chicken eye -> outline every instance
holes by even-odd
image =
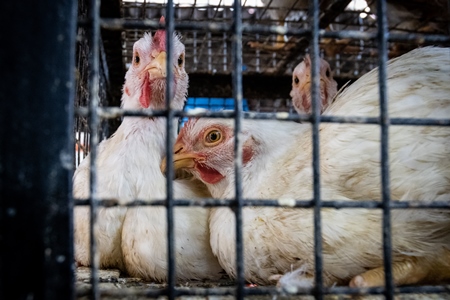
[[[299,82],[299,81],[298,77],[295,77],[294,80],[295,84],[298,84]]]
[[[178,66],[181,67],[183,63],[184,59],[183,55],[180,55],[178,59]]]
[[[222,139],[222,135],[220,131],[216,129],[210,131],[206,134],[205,139],[206,145],[213,145],[221,141]]]
[[[134,60],[134,62],[136,65],[139,64],[140,60],[140,58],[138,54],[136,54]]]
[[[329,68],[328,70],[327,68],[326,73],[326,77],[330,78],[331,73]]]

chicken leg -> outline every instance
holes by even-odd
[[[428,278],[436,280],[437,279],[446,280],[450,279],[450,268],[446,263],[430,264],[429,258],[421,257],[412,257],[402,261],[393,263],[392,267],[393,279],[395,285],[397,286],[401,285],[416,284],[420,282],[426,282]],[[385,281],[385,276],[384,267],[380,267],[368,271],[362,274],[356,276],[350,281],[349,286],[352,287],[368,287],[383,286]],[[450,252],[446,251],[444,257],[440,259],[440,262],[449,261],[450,257]]]

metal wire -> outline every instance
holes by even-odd
[[[163,110],[156,110],[149,112],[145,112],[137,110],[125,110],[111,107],[109,108],[98,108],[97,112],[101,118],[107,119],[128,116],[141,116],[154,117],[167,116],[167,111]],[[309,115],[299,115],[285,112],[280,113],[243,112],[242,117],[244,119],[263,120],[272,119],[270,120],[291,121],[312,122],[312,117]],[[381,124],[380,117],[337,116],[332,116],[320,115],[321,122],[325,123],[360,124]],[[404,118],[390,118],[390,125],[435,126],[450,126],[450,119]],[[201,112],[183,111],[172,110],[175,117],[197,117],[220,118],[233,118],[235,114],[233,111],[205,111]],[[88,116],[89,109],[81,107],[76,109],[76,114],[80,116]]]
[[[100,38],[100,0],[91,0],[90,19],[90,27],[89,44],[91,48],[91,54],[90,58],[91,72],[89,78],[89,114],[90,120],[89,124],[91,129],[90,140],[90,196],[90,245],[91,267],[91,276],[92,292],[91,296],[93,300],[99,299],[98,280],[99,252],[98,254],[97,249],[95,230],[98,212],[97,201],[97,171],[96,167],[97,147],[99,140],[97,129],[100,123],[100,119],[96,111],[99,104],[99,66],[100,46],[99,48]]]
[[[129,296],[155,298],[167,295],[167,289],[150,289],[113,289],[100,289],[100,296],[119,297],[125,297]],[[235,288],[231,287],[207,288],[190,288],[188,289],[180,287],[175,289],[178,296],[234,296]],[[362,289],[358,288],[340,287],[332,287],[330,288],[323,288],[323,294],[328,295],[353,295],[357,296],[374,295],[381,295],[385,293],[385,287],[366,288]],[[299,290],[295,293],[291,293],[287,294],[283,289],[275,287],[258,287],[254,288],[244,288],[246,296],[267,295],[276,296],[311,295],[314,289],[308,288]],[[440,286],[414,286],[398,287],[393,290],[395,294],[401,294],[424,293],[429,294],[446,293],[450,292],[450,286],[446,285]],[[89,295],[87,290],[77,291],[77,296],[81,297]]]
[[[239,137],[241,133],[241,124],[243,107],[242,72],[242,31],[241,8],[241,0],[234,0],[234,12],[233,35],[232,50],[234,70],[232,82],[233,88],[233,95],[235,106],[234,116],[235,124],[234,131],[235,143],[234,147],[235,155],[235,196],[236,206],[235,210],[236,226],[236,273],[237,277],[236,298],[239,299],[244,299],[245,294],[244,291],[245,282],[244,271],[244,258],[243,256],[244,250],[242,222],[243,206],[242,183],[242,176],[241,172],[242,168],[242,143]]]
[[[136,29],[149,30],[160,29],[161,27],[157,21],[151,20],[112,18],[101,18],[100,23],[101,29],[115,30]],[[267,34],[280,34],[300,36],[309,36],[311,33],[311,29],[286,28],[281,26],[274,25],[270,26],[255,24],[247,24],[242,24],[242,33]],[[428,42],[445,43],[450,42],[450,36],[441,34],[405,33],[389,33],[388,42],[417,42],[421,43]],[[232,32],[232,25],[225,22],[212,22],[200,21],[195,23],[184,21],[178,21],[174,28],[176,30],[192,30],[215,33]],[[361,40],[375,40],[377,37],[377,32],[368,32],[353,30],[327,31],[321,29],[319,32],[319,37],[324,38],[345,39],[347,38]],[[88,26],[90,21],[81,19],[78,22],[78,26]]]
[[[379,59],[379,70],[378,74],[379,80],[380,112],[381,126],[381,138],[380,142],[381,150],[381,174],[382,201],[383,211],[382,215],[383,219],[382,233],[383,239],[383,252],[385,279],[385,296],[387,300],[391,300],[394,298],[392,268],[392,250],[391,237],[390,186],[389,161],[389,121],[387,97],[387,76],[386,72],[387,60],[387,39],[388,35],[386,1],[384,0],[378,0],[377,5],[378,37]]]
[[[168,0],[166,8],[166,45],[167,59],[166,63],[167,67],[166,88],[166,109],[167,113],[166,122],[166,154],[168,161],[172,161],[173,153],[172,149],[173,141],[172,133],[173,131],[173,112],[171,108],[171,102],[173,99],[174,94],[173,87],[174,78],[173,69],[173,43],[174,21],[174,15],[173,0]],[[166,196],[167,204],[167,235],[168,241],[167,245],[168,273],[168,293],[167,295],[170,300],[175,299],[176,295],[175,289],[176,277],[176,261],[174,247],[175,249],[174,228],[173,195],[173,164],[168,164],[166,176],[166,188],[167,192]]]
[[[315,205],[313,200],[289,199],[283,199],[279,200],[273,199],[252,199],[246,198],[243,202],[243,206],[285,207],[311,208]],[[354,200],[350,201],[334,200],[321,201],[321,207],[326,208],[364,208],[368,209],[375,208],[383,208],[382,202],[374,200]],[[419,208],[450,209],[450,204],[448,201],[432,201],[434,202],[403,199],[401,202],[391,202],[389,208],[394,209]],[[201,200],[183,199],[173,200],[173,206],[190,206],[213,207],[217,206],[236,207],[235,200],[225,200],[210,198],[202,198]],[[137,199],[126,204],[120,205],[118,199],[100,199],[97,204],[98,206],[107,207],[121,206],[125,207],[148,206],[166,206],[166,199],[156,199],[151,202]],[[89,205],[90,199],[75,199],[75,205]]]
[[[324,298],[323,291],[323,274],[322,245],[321,215],[320,170],[320,152],[319,137],[320,115],[320,98],[319,57],[320,53],[319,46],[319,4],[318,0],[310,0],[310,13],[312,34],[310,43],[311,63],[311,88],[312,110],[312,142],[313,174],[314,229],[314,248],[315,270],[315,287],[314,292],[315,298],[320,300]]]
[[[245,289],[242,222],[243,206],[294,207],[314,207],[315,279],[315,288],[297,291],[300,296],[314,294],[317,299],[323,299],[325,294],[383,294],[388,299],[393,299],[395,293],[434,293],[449,292],[450,288],[445,286],[431,287],[410,287],[394,288],[392,274],[392,270],[390,209],[419,208],[437,208],[450,209],[450,203],[444,202],[409,201],[395,202],[390,199],[389,176],[388,137],[390,125],[450,126],[450,119],[441,119],[389,118],[387,107],[386,72],[388,41],[450,42],[450,37],[442,35],[427,35],[411,33],[401,34],[389,34],[387,30],[386,9],[385,0],[378,1],[378,32],[363,32],[351,30],[332,32],[319,30],[319,0],[310,0],[311,22],[311,29],[287,29],[281,26],[269,26],[242,24],[241,0],[235,0],[233,7],[234,23],[206,22],[175,22],[173,0],[168,0],[166,9],[167,71],[166,110],[148,112],[125,110],[114,108],[98,108],[99,56],[100,28],[112,30],[137,29],[156,29],[162,27],[157,21],[147,20],[100,19],[99,14],[100,0],[92,0],[92,8],[89,20],[79,20],[79,26],[89,26],[92,30],[90,37],[92,47],[91,74],[89,81],[90,100],[88,108],[78,108],[76,112],[79,116],[89,116],[91,132],[90,138],[91,172],[90,186],[91,196],[88,200],[75,200],[75,205],[91,205],[91,227],[92,287],[91,294],[93,299],[99,299],[99,295],[138,295],[148,297],[166,296],[170,299],[183,295],[234,295],[239,300],[248,295],[281,295],[285,292],[278,288],[265,287]],[[166,139],[167,161],[171,161],[173,157],[172,145],[173,117],[207,117],[234,118],[235,126],[235,200],[204,199],[198,200],[173,200],[173,164],[167,164],[167,198],[150,202],[138,199],[125,205],[126,207],[145,206],[166,206],[168,227],[168,288],[163,290],[121,291],[106,291],[98,289],[98,257],[96,247],[94,230],[98,206],[109,207],[118,205],[117,199],[98,199],[95,164],[98,139],[97,129],[100,118],[109,119],[123,116],[143,116],[166,117],[167,141]],[[313,155],[314,198],[309,200],[289,200],[243,199],[242,188],[242,143],[239,138],[242,119],[274,119],[290,121],[312,122]],[[243,33],[265,34],[270,33],[294,35],[298,37],[310,37],[312,65],[311,73],[312,81],[311,88],[313,115],[297,115],[286,113],[243,113],[242,108],[243,91],[242,86],[242,38]],[[222,206],[234,208],[236,220],[236,267],[237,271],[236,288],[192,288],[188,290],[175,287],[176,279],[176,266],[174,250],[173,206],[201,206],[205,207]],[[339,208],[367,208],[383,210],[383,251],[386,287],[363,289],[354,289],[345,287],[327,288],[323,286],[323,267],[320,211],[322,207]],[[235,101],[235,112],[211,112],[194,113],[174,110],[169,106],[173,96],[173,56],[172,34],[175,29],[184,30],[196,30],[210,33],[232,33],[232,54],[233,62],[232,75],[233,97]],[[321,122],[338,123],[379,124],[381,132],[381,157],[382,201],[322,201],[320,191],[319,126]],[[378,41],[380,108],[380,117],[371,118],[350,116],[343,117],[333,116],[319,116],[319,40],[321,38],[347,38],[365,40],[374,40]],[[226,70],[225,58],[227,46],[225,34],[222,37],[224,55],[222,67]]]

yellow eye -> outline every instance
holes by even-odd
[[[212,129],[205,134],[205,143],[207,146],[211,146],[216,144],[220,142],[222,139],[222,132],[217,129]]]
[[[294,80],[295,84],[298,84],[299,82],[299,81],[298,77],[295,77]]]

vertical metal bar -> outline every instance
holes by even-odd
[[[197,48],[197,31],[194,31],[193,34],[193,57],[194,65],[193,67],[194,71],[197,71],[198,65]]]
[[[260,65],[260,51],[257,47],[255,51],[255,55],[256,63],[255,61],[256,68],[256,72],[259,73],[260,73],[261,70]],[[255,37],[255,41],[258,42],[259,42],[259,34],[256,34]]]
[[[99,142],[98,130],[100,119],[97,113],[97,109],[99,104],[99,61],[100,49],[99,45],[100,41],[100,0],[91,0],[89,13],[90,25],[89,43],[90,51],[89,63],[91,67],[89,78],[89,110],[90,142],[90,241],[91,271],[92,299],[99,299],[98,280],[99,255],[97,249],[95,230],[98,211],[97,202],[98,198],[97,191],[97,171],[96,167],[97,151],[98,142]]]
[[[208,72],[211,72],[212,70],[212,37],[211,32],[208,32],[207,35],[207,46],[208,68]]]
[[[314,216],[314,238],[315,250],[314,254],[315,258],[315,295],[316,299],[323,299],[323,275],[322,271],[323,267],[322,258],[321,218],[321,205],[320,182],[320,164],[319,155],[320,157],[319,140],[320,110],[319,87],[320,82],[319,73],[319,58],[320,54],[319,45],[319,0],[310,0],[310,10],[311,32],[312,34],[310,43],[311,63],[311,73],[312,83],[311,87],[312,103],[312,139],[313,145],[312,149],[313,153],[313,174]]]
[[[450,16],[450,0],[448,0],[447,3],[447,18],[449,18]],[[447,23],[448,28],[448,32],[450,35],[450,22]]]
[[[377,9],[378,13],[377,17],[378,33],[377,37],[379,54],[379,83],[381,131],[381,172],[382,196],[383,218],[383,227],[382,231],[383,239],[383,251],[385,275],[385,299],[390,300],[394,298],[394,290],[392,274],[392,256],[391,233],[390,191],[389,156],[389,124],[390,122],[388,113],[387,90],[386,80],[387,76],[386,67],[387,63],[388,31],[388,27],[386,13],[387,13],[385,0],[377,0]]]
[[[244,288],[245,280],[244,275],[243,252],[242,211],[243,206],[242,189],[242,176],[241,172],[242,164],[242,144],[239,137],[241,130],[242,108],[243,97],[242,80],[242,23],[241,0],[235,0],[233,8],[234,17],[232,46],[234,67],[232,79],[233,91],[233,97],[235,101],[235,127],[234,131],[235,137],[235,192],[236,208],[235,212],[236,218],[236,268],[237,282],[236,299],[244,299]]]
[[[173,139],[172,135],[173,131],[173,122],[174,114],[171,108],[171,102],[174,95],[173,86],[173,80],[174,76],[172,67],[173,65],[173,43],[174,21],[174,13],[173,0],[168,0],[166,8],[166,38],[167,66],[166,91],[166,107],[167,111],[166,126],[167,131],[166,142],[166,150],[167,161],[172,161],[173,152],[172,149]],[[173,164],[168,164],[166,177],[167,181],[167,235],[168,241],[167,245],[168,267],[168,299],[175,299],[175,290],[176,276],[174,244],[173,203]]]
[[[0,299],[74,299],[73,244],[71,177],[73,169],[73,109],[75,80],[74,76],[76,33],[76,0],[50,1],[23,0],[2,2],[0,13],[0,36],[8,38],[8,44],[0,48],[0,97],[1,101],[0,120]]]
[[[228,53],[227,44],[227,33],[224,32],[223,35],[223,61],[222,59],[223,65],[223,71],[226,72],[227,70]]]
[[[335,56],[335,73],[338,78],[341,74],[341,63],[340,54],[337,53]]]

